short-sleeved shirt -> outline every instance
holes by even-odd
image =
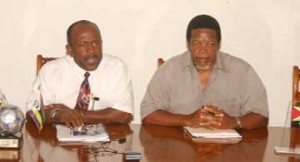
[[[126,65],[123,61],[116,57],[108,55],[103,55],[102,59],[97,69],[93,71],[89,71],[90,75],[88,78],[91,90],[91,100],[89,106],[89,110],[93,109],[97,110],[109,107],[133,114],[133,98],[132,85]],[[44,105],[47,105],[57,103],[63,104],[71,108],[75,108],[76,103],[81,85],[84,79],[84,75],[86,71],[79,67],[71,56],[67,55],[66,56],[56,59],[45,64],[42,68],[35,83],[40,85],[41,94],[43,99]],[[100,100],[93,100],[93,98],[97,98]],[[37,85],[32,86],[37,88]]]
[[[192,61],[190,52],[187,51],[182,54],[174,57],[169,60],[157,69],[150,82],[143,100],[141,104],[141,117],[142,119],[156,110],[161,109],[176,114],[190,114],[202,107],[210,103],[222,109],[231,116],[241,116],[251,112],[260,114],[265,117],[269,117],[267,94],[264,86],[258,75],[250,65],[241,59],[219,51],[217,55],[215,67],[210,77],[207,85],[205,89],[202,88],[198,73]]]

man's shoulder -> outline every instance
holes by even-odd
[[[241,58],[237,57],[227,53],[223,52],[220,51],[219,53],[219,57],[224,65],[225,65],[226,68],[230,68],[230,69],[239,67],[243,67],[248,68],[252,66],[247,62]]]
[[[187,64],[186,61],[187,53],[185,52],[182,54],[181,54],[174,56],[169,59],[165,61],[165,63],[158,67],[154,75],[154,77],[156,77],[161,78],[161,77],[166,79],[167,78],[171,80],[172,80],[175,78],[176,78],[183,73],[185,73],[185,69]]]
[[[241,58],[228,54],[229,53],[220,52],[219,55],[219,57],[221,61],[221,67],[225,70],[223,71],[231,72],[233,74],[238,74],[236,75],[244,74],[250,71],[255,71],[253,67],[247,62]]]
[[[45,71],[49,72],[52,71],[63,70],[61,69],[69,65],[72,60],[71,56],[67,55],[64,56],[60,57],[59,57],[54,60],[50,61],[49,61],[45,64],[42,66],[41,71]]]
[[[102,60],[105,65],[109,65],[113,66],[120,65],[124,66],[125,64],[125,62],[123,60],[116,56],[105,54],[102,56]]]
[[[189,53],[186,51],[182,53],[174,56],[172,57],[168,60],[170,63],[177,64],[183,64],[184,62],[185,60],[186,62],[186,57],[188,57]]]
[[[128,69],[126,63],[121,59],[119,57],[105,54],[105,55],[102,56],[102,60],[101,60],[100,64],[97,69],[97,72],[101,72],[100,73],[104,71],[111,73],[111,72],[122,73],[127,73]]]
[[[179,54],[172,57],[166,61],[165,62],[162,67],[162,69],[172,69],[176,71],[175,69],[181,68],[185,68],[184,67],[187,63],[187,57],[190,57],[187,55],[190,55],[186,52]]]
[[[228,53],[222,52],[224,51],[219,51],[219,54],[220,58],[223,58],[221,59],[227,62],[240,63],[247,63],[246,61],[241,58],[234,56]]]

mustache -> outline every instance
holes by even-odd
[[[100,56],[96,54],[90,54],[84,57],[85,60],[92,59],[96,59],[94,58],[99,59],[100,57]]]

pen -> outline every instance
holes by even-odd
[[[95,101],[99,101],[100,100],[99,97],[94,97],[93,92],[91,95],[92,103],[92,107],[91,105],[92,111],[94,111],[94,107]]]

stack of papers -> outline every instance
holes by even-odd
[[[77,128],[75,129],[69,128],[63,125],[57,125],[56,127],[57,131],[57,135],[58,141],[63,142],[103,142],[110,141],[109,136],[105,128],[102,124],[97,124],[93,125],[86,125],[81,128]]]
[[[185,128],[191,135],[195,137],[210,138],[242,138],[242,136],[234,129],[209,129],[202,127],[198,128],[186,127]]]

